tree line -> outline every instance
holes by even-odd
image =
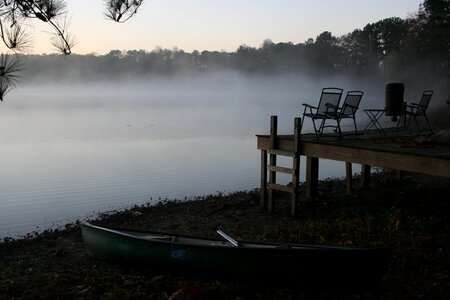
[[[450,26],[449,0],[426,0],[414,15],[404,19],[396,17],[387,18],[367,25],[362,29],[356,29],[350,33],[337,37],[327,30],[314,39],[310,38],[303,43],[294,44],[290,42],[274,43],[270,40],[265,40],[259,48],[243,45],[233,52],[218,51],[186,52],[180,49],[167,49],[157,48],[151,51],[139,50],[113,50],[105,55],[72,55],[65,59],[57,55],[28,55],[21,57],[24,67],[24,77],[28,79],[43,77],[63,78],[80,77],[88,80],[97,79],[111,80],[126,78],[131,75],[143,77],[154,75],[171,75],[183,73],[201,73],[220,70],[232,70],[250,74],[264,74],[305,72],[309,74],[343,74],[369,77],[380,76],[404,79],[411,74],[433,74],[444,78],[449,76]]]

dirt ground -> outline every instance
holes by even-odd
[[[277,212],[270,214],[259,206],[259,195],[257,191],[240,192],[229,195],[218,195],[178,202],[166,201],[153,206],[136,206],[124,211],[105,213],[90,221],[99,225],[154,230],[203,236],[217,237],[215,230],[218,225],[235,238],[243,240],[338,245],[353,247],[390,247],[393,252],[391,265],[380,287],[367,291],[338,290],[328,290],[325,286],[308,289],[295,285],[264,284],[254,280],[243,280],[217,274],[195,274],[190,272],[132,267],[100,261],[87,255],[82,244],[79,222],[67,225],[64,229],[48,232],[18,240],[5,239],[0,245],[0,299],[99,299],[137,298],[160,299],[405,299],[447,299],[450,294],[450,273],[449,212],[450,179],[411,174],[398,181],[393,173],[383,172],[372,177],[370,190],[357,190],[351,195],[346,195],[344,183],[339,180],[327,180],[320,183],[319,197],[315,201],[303,202],[298,217],[289,217],[289,201],[281,196],[277,199]]]

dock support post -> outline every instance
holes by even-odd
[[[309,200],[313,200],[317,197],[318,191],[318,189],[319,159],[315,157],[307,157],[306,176],[306,198]]]
[[[276,183],[276,172],[270,169],[269,174],[269,181],[268,202],[268,211],[273,213],[274,207],[273,194],[273,190],[272,185]],[[277,134],[277,116],[271,116],[270,133],[270,149],[275,149],[277,145],[276,146]],[[276,155],[272,153],[269,156],[269,163],[272,167],[276,165]]]
[[[260,204],[261,208],[265,208],[266,207],[267,195],[267,169],[268,164],[267,155],[267,150],[261,150],[261,168],[260,197]]]
[[[363,164],[362,167],[361,173],[362,177],[362,189],[365,190],[369,189],[370,187],[370,177],[371,167],[372,166]]]
[[[350,162],[346,162],[346,177],[345,181],[346,185],[346,190],[347,194],[352,194],[353,188],[353,180],[352,167],[352,163]]]
[[[292,184],[291,207],[291,214],[294,218],[297,214],[297,208],[299,204],[300,200],[300,196],[299,183],[300,179],[299,175],[300,163],[300,157],[301,127],[302,125],[301,118],[295,118],[294,131],[294,146],[293,169]]]

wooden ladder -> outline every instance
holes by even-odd
[[[261,192],[261,206],[266,207],[266,191],[268,187],[267,208],[269,212],[274,212],[274,191],[276,190],[286,192],[291,194],[291,215],[296,216],[299,203],[299,180],[300,156],[301,118],[295,118],[294,131],[294,147],[293,151],[285,151],[279,149],[277,134],[277,116],[271,116],[270,135],[270,148],[266,151],[262,151],[262,155]],[[292,180],[290,185],[283,185],[276,183],[276,172],[292,175]],[[292,158],[292,168],[283,167],[277,166],[277,156],[286,156]],[[267,152],[269,155],[269,162],[267,165]],[[267,171],[268,169],[269,176],[267,185]]]

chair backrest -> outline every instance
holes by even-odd
[[[318,107],[317,112],[317,114],[325,114],[329,109],[326,104],[330,104],[335,106],[338,107],[340,102],[343,91],[343,89],[337,88],[323,88]]]
[[[424,91],[421,98],[416,111],[415,113],[418,114],[425,114],[426,111],[429,105],[431,98],[433,94],[433,91],[429,90],[425,90],[427,91]]]
[[[364,93],[365,92],[359,91],[349,91],[347,94],[341,109],[341,115],[352,117],[353,117],[358,109],[361,100]]]

